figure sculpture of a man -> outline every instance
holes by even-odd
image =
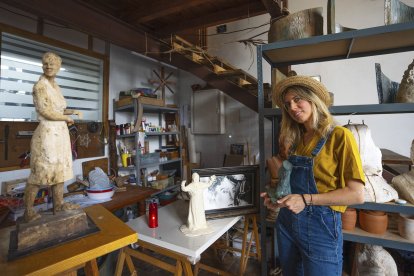
[[[58,85],[55,80],[56,75],[60,69],[62,60],[57,54],[48,52],[43,55],[42,62],[43,73],[33,88],[33,100],[38,117],[39,124],[34,133],[31,142],[31,150],[30,173],[25,190],[24,197],[25,210],[24,219],[27,222],[40,218],[40,216],[33,208],[35,198],[41,186],[52,186],[54,205],[54,211],[68,210],[78,208],[78,205],[68,203],[64,203],[63,197],[64,181],[73,178],[71,146],[69,132],[67,124],[73,124],[74,120],[69,115],[82,115],[80,111],[66,109],[67,105]]]
[[[213,232],[211,228],[208,226],[205,215],[204,202],[203,192],[214,183],[216,177],[215,175],[211,176],[208,182],[200,182],[200,176],[196,173],[192,173],[192,182],[186,186],[186,181],[182,181],[181,188],[183,192],[188,192],[190,196],[190,200],[188,216],[187,224],[180,227],[181,231],[185,234],[189,236],[196,236],[206,234]]]

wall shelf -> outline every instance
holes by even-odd
[[[113,107],[114,105],[114,114],[113,118],[115,119],[118,112],[132,113],[134,120],[139,115],[150,113],[158,116],[158,125],[161,126],[165,121],[164,115],[168,113],[172,113],[178,116],[179,112],[179,108],[173,107],[153,105],[140,102],[139,104],[134,100],[132,104],[128,104],[121,106],[117,106],[117,103],[114,99]],[[174,169],[176,169],[179,177],[182,177],[182,158],[177,158],[160,162],[154,162],[142,164],[140,160],[139,154],[136,154],[134,160],[136,164],[128,167],[119,167],[118,170],[128,172],[130,173],[135,172],[138,185],[142,185],[144,181],[141,181],[141,170],[154,167],[158,167],[160,171],[164,171]],[[179,126],[179,122],[175,122],[178,131],[160,132],[145,132],[146,140],[151,139],[157,139],[159,150],[167,146],[166,142],[167,136],[173,135],[180,136]],[[134,139],[133,146],[138,145],[138,132],[128,134],[118,135],[117,134],[116,139]],[[179,153],[181,155],[181,147],[178,147]],[[142,110],[139,110],[141,106]]]

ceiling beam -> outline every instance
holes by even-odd
[[[190,0],[192,1],[184,0],[173,1],[169,0],[154,0],[152,1],[139,1],[141,7],[135,9],[126,13],[125,16],[125,20],[133,24],[142,23],[148,22],[155,19],[173,14],[182,10],[197,6],[204,3],[208,3],[211,1],[203,0]]]
[[[21,0],[2,0],[4,3],[42,18],[47,19],[71,28],[99,38],[103,40],[126,48],[130,45],[134,45],[135,51],[141,53],[150,52],[159,52],[161,43],[149,35],[140,30],[135,29],[121,21],[106,14],[98,12],[89,8],[78,1],[72,0],[59,1],[59,4],[51,4],[49,0],[33,0],[29,1]]]
[[[184,22],[178,22],[172,26],[163,26],[155,27],[155,32],[161,34],[168,35],[172,33],[177,33],[185,30],[192,29],[208,27],[214,26],[238,20],[255,16],[267,13],[267,11],[263,4],[259,0],[258,2],[250,3],[226,9],[221,10],[213,15],[211,14],[207,14],[204,16],[200,16],[195,18],[191,20],[187,20]]]

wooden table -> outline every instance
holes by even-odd
[[[159,190],[153,188],[147,187],[143,187],[135,185],[124,185],[128,190],[121,192],[116,192],[110,201],[104,202],[100,204],[110,211],[115,211],[122,208],[130,205],[139,203],[139,209],[142,215],[145,213],[145,204],[141,204],[149,197],[153,194],[159,191]]]
[[[170,257],[176,260],[175,266],[164,262],[138,251],[133,250],[129,248],[125,248],[120,255],[116,271],[116,275],[121,275],[125,259],[132,275],[135,270],[132,264],[130,257],[134,257],[150,263],[177,275],[181,275],[182,272],[187,275],[193,275],[191,264],[197,264],[200,259],[203,252],[223,235],[227,231],[241,219],[241,216],[231,217],[218,219],[208,220],[209,225],[214,229],[214,233],[195,237],[188,237],[180,231],[179,227],[187,222],[188,210],[188,202],[179,200],[158,209],[158,222],[159,226],[156,228],[149,228],[145,214],[126,223],[139,234],[139,239],[137,243],[142,247],[149,249]],[[228,275],[229,273],[215,269],[208,269],[222,275]],[[204,264],[203,269],[207,268]]]
[[[15,276],[24,275],[54,275],[60,273],[65,273],[76,275],[76,270],[81,267],[85,266],[85,273],[88,275],[98,275],[99,273],[96,262],[96,258],[127,246],[128,245],[136,242],[138,237],[137,233],[102,206],[98,204],[85,208],[85,211],[88,215],[98,227],[100,231],[94,234],[50,248],[29,255],[12,261],[7,262],[7,256],[9,241],[9,232],[15,228],[8,227],[0,230],[0,270],[2,275],[11,275]]]

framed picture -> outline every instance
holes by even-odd
[[[244,155],[244,144],[231,144],[230,147],[230,154],[233,155]]]
[[[208,218],[233,216],[259,213],[259,169],[258,165],[251,165],[247,166],[226,167],[218,168],[193,169],[192,173],[197,172],[200,177],[200,182],[208,182],[211,175],[215,175],[216,179],[212,185],[204,191],[204,206],[207,219]]]

